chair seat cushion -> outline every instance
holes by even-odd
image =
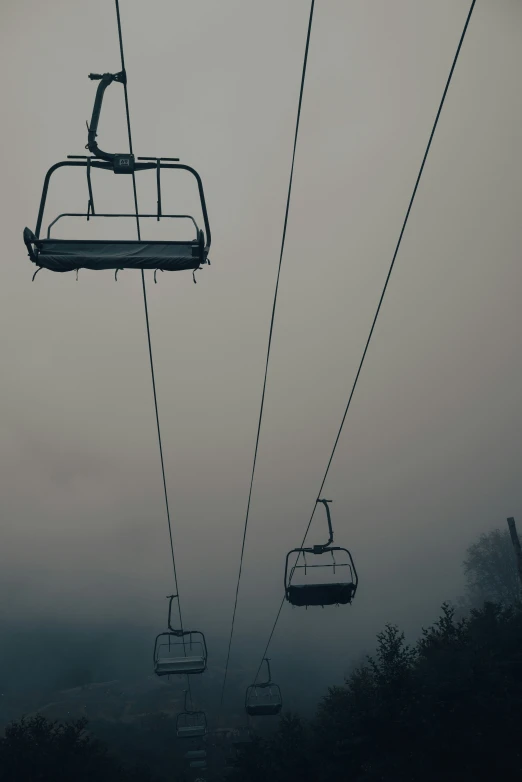
[[[276,715],[280,713],[282,706],[281,702],[274,704],[264,704],[252,705],[250,704],[246,706],[247,713],[251,716],[267,716]]]
[[[290,603],[297,606],[317,606],[343,604],[351,603],[355,589],[354,583],[348,583],[315,584],[295,585],[291,584],[287,589],[287,597]]]
[[[201,250],[197,242],[127,241],[108,242],[104,241],[49,239],[38,240],[38,265],[55,272],[65,272],[83,268],[94,270],[113,269],[161,269],[165,271],[192,270],[207,262],[205,252]]]
[[[197,671],[204,670],[205,666],[205,660],[203,656],[188,656],[186,657],[158,657],[155,663],[156,673],[163,674],[168,674],[189,673],[192,671]]]
[[[201,725],[202,726],[183,726],[177,728],[177,733],[178,737],[189,737],[204,736],[206,732],[205,726]]]

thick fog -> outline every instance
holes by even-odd
[[[410,635],[435,618],[441,602],[462,594],[461,563],[467,545],[482,532],[522,513],[519,472],[522,454],[521,155],[522,7],[513,0],[479,0],[472,18],[374,337],[325,489],[332,507],[336,543],[351,549],[361,578],[353,606],[303,611],[285,605],[271,649],[274,673],[294,660],[332,684],[367,649],[386,621],[398,622]],[[4,0],[1,13],[2,112],[1,415],[1,608],[3,625],[140,626],[158,632],[165,627],[167,601],[173,588],[139,271],[68,274],[34,273],[22,241],[23,226],[34,228],[45,171],[68,154],[83,154],[96,86],[87,74],[120,70],[115,11],[109,0]],[[179,157],[202,175],[212,230],[211,264],[192,278],[191,273],[146,274],[156,376],[184,624],[205,630],[214,666],[223,666],[241,545],[287,189],[309,6],[304,0],[148,0],[120,0],[135,153]],[[468,0],[317,0],[311,41],[293,189],[231,665],[255,672],[282,596],[284,555],[302,540],[353,380],[469,6]],[[51,185],[45,227],[60,212],[86,210],[87,189],[84,172],[59,172]],[[127,151],[123,90],[115,83],[106,92],[97,140],[104,150]],[[96,210],[133,211],[131,180],[96,170],[93,179]],[[134,221],[100,221],[58,223],[55,236],[134,238]],[[190,177],[164,175],[164,209],[183,214],[198,205]],[[154,172],[137,175],[140,208],[156,210]],[[144,237],[166,237],[170,227],[150,220],[143,227]],[[324,516],[319,508],[308,541],[325,539]]]

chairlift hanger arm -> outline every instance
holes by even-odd
[[[321,499],[319,498],[316,502],[323,504],[325,508],[327,517],[328,528],[329,532],[329,538],[326,544],[321,544],[317,546],[314,546],[314,549],[325,549],[332,544],[333,540],[333,531],[329,506],[332,500]],[[313,552],[316,553],[321,553],[319,552]]]
[[[86,148],[97,157],[110,162],[114,162],[115,153],[108,153],[101,150],[96,141],[98,127],[105,89],[114,81],[124,84],[126,83],[126,75],[124,69],[121,72],[114,74],[107,73],[103,74],[89,74],[90,80],[98,80],[99,84],[96,93],[90,124],[88,127],[88,142]]]
[[[264,657],[264,662],[266,662],[267,668],[267,677],[266,681],[262,682],[254,682],[253,688],[254,687],[264,688],[269,686],[272,684],[271,677],[271,671],[270,667],[269,658]]]
[[[178,599],[178,594],[173,594],[166,597],[169,601],[168,618],[168,626],[169,630],[176,634],[183,635],[183,630],[178,630],[172,626],[171,622],[172,618],[172,604],[174,599]]]
[[[265,661],[267,665],[267,680],[266,684],[267,686],[271,684],[271,675],[270,662],[269,658],[265,657]]]

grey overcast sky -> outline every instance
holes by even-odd
[[[436,615],[440,603],[462,591],[460,564],[466,547],[479,533],[522,513],[520,470],[522,452],[521,161],[522,5],[515,0],[478,0],[374,338],[325,491],[333,504],[336,543],[351,548],[360,573],[360,592],[352,607],[312,612],[284,609],[272,651],[338,649],[343,664],[390,619],[416,632]],[[21,239],[25,224],[34,229],[44,173],[68,154],[83,154],[95,89],[87,74],[120,70],[114,7],[110,0],[3,0],[0,29],[2,93],[1,433],[1,607],[3,618],[48,621],[55,618],[103,623],[121,619],[161,628],[172,579],[158,455],[139,272],[75,274],[34,273]],[[195,286],[189,273],[149,275],[149,300],[161,419],[185,623],[206,629],[209,645],[227,632],[232,608],[281,234],[309,6],[305,0],[121,0],[135,151],[141,155],[178,156],[202,175],[213,233],[212,266],[200,272]],[[237,620],[237,639],[262,649],[280,600],[285,553],[302,538],[358,363],[469,5],[466,0],[317,0],[258,464]],[[107,91],[98,135],[101,147],[119,152],[127,149],[122,89],[116,84]],[[85,178],[71,172],[57,175],[51,190],[47,223],[59,212],[86,209]],[[96,208],[131,210],[130,179],[94,173]],[[134,226],[129,220],[120,228],[81,222],[57,227],[59,236],[132,237]],[[166,183],[165,206],[179,213],[195,204],[188,178]],[[154,178],[137,181],[141,208],[155,210]],[[317,514],[310,538],[324,538],[323,517]],[[150,221],[145,236],[166,235],[167,228]]]

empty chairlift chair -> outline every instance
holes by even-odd
[[[236,734],[232,741],[232,745],[236,751],[243,749],[248,746],[252,744],[252,733],[250,727],[241,727],[237,729]]]
[[[198,750],[190,750],[185,753],[185,759],[190,760],[197,760],[206,759],[208,753],[203,748]]]
[[[193,761],[189,764],[190,768],[205,770],[207,769],[207,765],[206,760],[195,760],[197,761]]]
[[[286,558],[284,582],[286,599],[294,606],[318,606],[347,604],[351,603],[357,590],[358,578],[351,553],[345,548],[331,545],[333,541],[333,532],[329,506],[330,500],[318,499],[317,502],[323,504],[326,511],[329,534],[327,543],[304,548],[296,548],[289,552]],[[337,568],[347,568],[344,572],[349,576],[341,581],[335,580],[325,583],[293,583],[294,574],[298,570],[303,570],[306,577],[308,568],[327,568],[332,570],[335,577]],[[331,560],[321,564],[312,564],[306,560],[307,555],[323,555],[330,554]],[[297,553],[294,565],[289,569],[290,558]],[[299,564],[299,559],[302,554],[304,564]],[[336,554],[341,556],[341,561],[335,559]]]
[[[57,163],[49,169],[45,178],[35,231],[25,228],[23,237],[30,258],[36,266],[57,272],[66,272],[85,268],[93,270],[148,269],[165,271],[188,270],[194,271],[208,262],[211,235],[202,183],[198,173],[190,167],[179,163],[177,158],[134,157],[131,153],[107,153],[99,148],[96,139],[104,92],[112,82],[126,83],[126,76],[124,71],[116,74],[90,74],[90,78],[99,81],[88,134],[87,148],[92,155],[86,156],[68,156],[68,160]],[[154,213],[140,213],[138,218],[154,218],[158,221],[167,218],[192,222],[195,234],[180,241],[152,241],[140,239],[131,241],[116,239],[110,240],[60,239],[51,237],[51,228],[62,218],[83,217],[87,219],[135,217],[135,215],[113,212],[97,212],[95,208],[92,181],[92,173],[94,169],[112,173],[133,175],[150,169],[156,171],[157,208]],[[87,212],[65,212],[59,215],[50,223],[45,237],[40,236],[50,180],[53,174],[63,167],[83,168],[86,172],[88,196]],[[203,231],[191,215],[169,214],[162,212],[161,175],[162,170],[186,171],[196,179],[204,226]]]
[[[281,692],[279,686],[271,681],[271,672],[268,658],[263,658],[267,665],[267,681],[260,683],[255,683],[247,688],[245,699],[245,708],[248,715],[253,716],[273,716],[279,714],[282,708],[282,701]]]
[[[178,738],[201,738],[207,735],[207,722],[205,712],[189,709],[187,702],[187,691],[185,691],[184,711],[178,714],[176,721],[176,734]]]
[[[252,736],[250,728],[239,728],[237,734],[232,741],[232,752],[226,758],[226,768],[231,769],[236,767],[236,762],[240,756],[252,743]]]
[[[171,625],[172,603],[176,595],[169,596],[168,631],[158,634],[155,641],[154,652],[154,671],[158,676],[188,674],[200,674],[205,671],[207,664],[207,649],[205,637],[202,632],[193,630],[177,630]]]

